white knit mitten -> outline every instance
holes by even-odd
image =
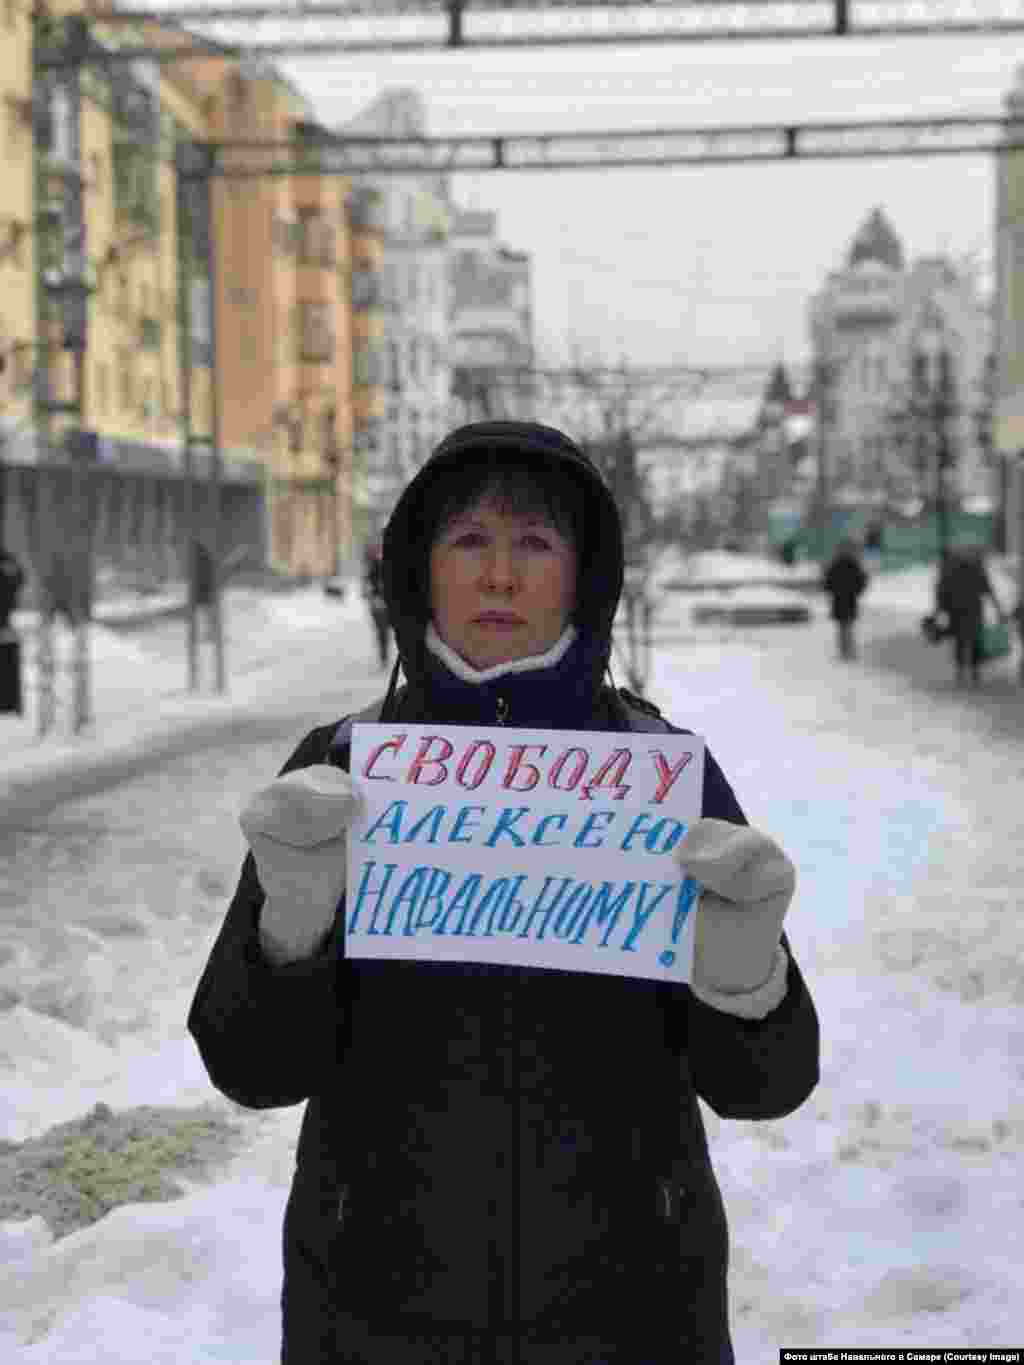
[[[267,896],[260,916],[260,940],[267,957],[276,964],[312,955],[331,928],[339,900],[344,893],[346,877],[346,833],[362,801],[347,772],[339,768],[321,764],[289,772],[255,793],[241,810],[239,822],[255,858],[259,880]]]
[[[749,827],[707,817],[694,822],[678,845],[674,855],[686,875],[695,879],[703,887],[696,934],[692,993],[717,1009],[748,1019],[763,1019],[785,997],[788,957],[780,942],[783,921],[795,891],[795,866],[774,840]]]

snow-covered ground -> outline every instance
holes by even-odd
[[[1024,922],[1024,725],[998,731],[970,693],[927,694],[897,673],[835,663],[831,623],[739,630],[692,626],[690,593],[665,597],[651,695],[673,719],[706,735],[752,821],[779,839],[797,862],[800,886],[786,925],[820,1012],[823,1042],[822,1084],[797,1114],[772,1123],[725,1122],[704,1111],[730,1218],[732,1319],[739,1365],[774,1365],[780,1346],[1019,1346],[1024,1328]],[[70,843],[59,877],[24,870],[32,888],[33,934],[63,930],[69,893],[122,920],[123,933],[95,934],[65,967],[90,979],[79,1013],[62,1018],[19,1004],[0,1013],[0,1137],[19,1143],[102,1102],[112,1106],[213,1104],[246,1128],[245,1150],[211,1183],[184,1179],[181,1200],[126,1206],[56,1242],[39,1218],[0,1226],[0,1358],[32,1365],[271,1363],[279,1350],[280,1229],[301,1109],[246,1115],[213,1092],[183,1026],[191,994],[221,917],[242,846],[233,815],[250,787],[285,757],[287,746],[206,772],[201,754],[186,785],[137,776],[116,805],[77,803],[60,812],[84,840],[99,811],[116,826],[91,882]],[[153,732],[234,706],[240,714],[309,703],[308,673],[336,658],[340,696],[381,686],[369,671],[370,635],[357,607],[309,593],[263,605],[263,642],[278,658],[232,680],[232,700],[172,696],[140,637],[136,656],[97,676],[132,683],[83,746],[22,744],[0,760],[0,780],[76,762],[146,743]],[[930,604],[931,573],[918,571],[873,581],[864,607],[863,635],[907,629]],[[25,995],[34,985],[0,954],[0,967]],[[148,683],[148,705],[124,710]]]

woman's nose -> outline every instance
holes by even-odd
[[[490,547],[484,561],[484,579],[487,587],[498,590],[507,590],[515,585],[518,577],[518,568],[510,548],[499,544]]]

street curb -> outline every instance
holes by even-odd
[[[88,749],[75,749],[42,773],[0,778],[0,828],[43,816],[65,802],[83,799],[145,773],[207,745],[213,747],[244,730],[246,743],[278,739],[294,733],[296,744],[308,713],[303,705],[285,707],[279,703],[270,708],[267,698],[234,705],[226,699],[224,712],[176,722],[171,719],[148,734],[138,735],[120,745],[107,743],[101,753],[89,754]],[[339,685],[336,716],[340,717],[365,705],[382,691],[379,679]],[[68,743],[89,745],[88,736]]]

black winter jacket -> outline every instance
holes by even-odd
[[[816,1012],[790,948],[787,995],[763,1021],[741,1020],[698,1001],[687,987],[622,977],[487,965],[355,960],[344,957],[344,900],[329,939],[313,958],[275,967],[262,954],[257,927],[264,898],[250,854],[193,1001],[188,1023],[214,1085],[237,1103],[255,1109],[306,1103],[284,1229],[283,1352],[284,1365],[731,1365],[727,1306],[728,1236],[723,1202],[710,1161],[698,1096],[723,1118],[768,1119],[788,1115],[805,1100],[818,1081],[819,1036]],[[509,724],[539,724],[548,697],[551,725],[598,731],[631,728],[619,695],[607,687],[588,695],[586,641],[566,659],[558,685],[526,673],[479,687],[435,673],[389,695],[387,719],[430,720],[513,701]],[[332,723],[309,733],[281,771],[349,758]],[[740,823],[745,817],[711,753],[705,759],[703,814]],[[649,729],[669,728],[653,714]]]
[[[719,1365],[732,1360],[726,1302],[728,1239],[724,1208],[708,1154],[698,1095],[722,1118],[778,1118],[799,1107],[818,1080],[818,1019],[791,950],[787,996],[763,1022],[746,1022],[704,1005],[687,988],[616,977],[493,967],[345,961],[342,909],[333,938],[315,959],[274,968],[261,955],[257,932],[263,897],[250,856],[194,1000],[188,1023],[215,1086],[242,1106],[264,1108],[307,1102],[284,1230],[283,1361],[293,1365],[425,1365],[425,1361],[521,1365]],[[704,814],[742,822],[742,812],[712,756],[706,760]],[[326,761],[334,725],[308,734],[284,770]]]

